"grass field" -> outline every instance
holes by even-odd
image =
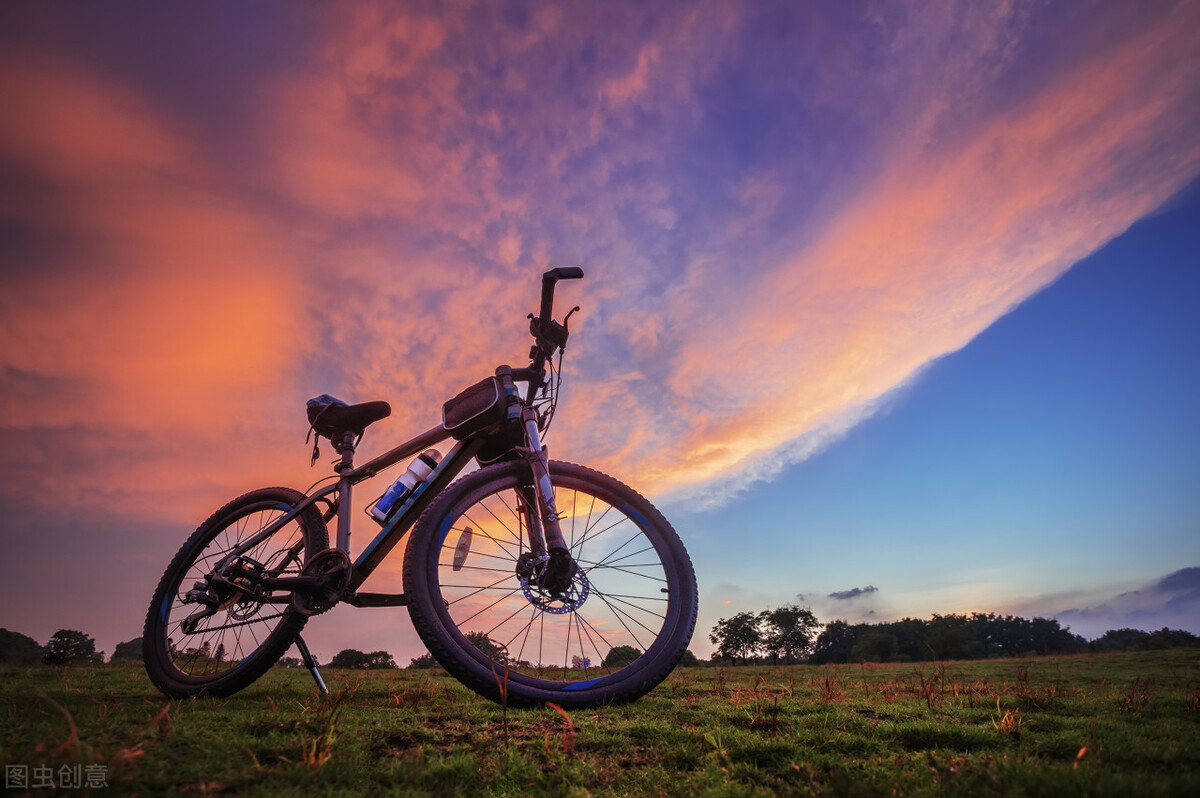
[[[306,672],[278,669],[233,699],[166,701],[135,666],[0,669],[0,758],[15,778],[25,771],[29,788],[6,788],[5,795],[91,794],[190,795],[707,795],[1200,795],[1200,651],[1172,651],[923,664],[678,670],[665,684],[634,704],[585,711],[509,710],[478,698],[440,671],[324,671],[333,695],[319,698]],[[41,774],[66,772],[67,786],[34,788],[34,768]],[[86,766],[108,789],[84,789],[77,775]]]

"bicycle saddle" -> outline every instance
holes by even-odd
[[[320,436],[336,440],[349,431],[360,436],[367,426],[390,415],[391,411],[390,405],[385,401],[372,401],[350,405],[326,393],[307,401],[307,413],[311,428]]]

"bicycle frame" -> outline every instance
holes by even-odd
[[[353,466],[354,445],[349,438],[344,442],[336,482],[317,490],[289,508],[286,513],[230,551],[213,570],[218,570],[248,551],[320,501],[331,503],[337,512],[336,548],[350,557],[352,489],[355,484],[372,478],[382,471],[452,437],[440,424],[358,467]],[[410,530],[429,503],[458,476],[484,444],[482,436],[472,435],[457,443],[398,510],[394,512],[378,533],[353,562],[350,580],[342,600],[354,606],[396,606],[404,603],[402,595],[358,594],[357,590]],[[521,411],[527,446],[518,449],[531,468],[533,491],[544,538],[539,540],[539,527],[531,523],[528,528],[531,538],[528,542],[532,551],[545,554],[548,546],[564,546],[547,469],[545,452],[540,443],[535,410],[523,403]],[[265,577],[261,584],[269,589],[296,589],[312,585],[313,577]],[[338,494],[332,503],[326,497]]]

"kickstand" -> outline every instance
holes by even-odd
[[[301,655],[302,661],[311,674],[321,692],[328,695],[329,691],[320,674],[316,663],[302,637],[297,636],[296,641],[296,645]]]

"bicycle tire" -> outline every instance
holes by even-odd
[[[297,490],[275,487],[250,492],[224,505],[198,527],[175,555],[158,584],[147,613],[143,635],[143,658],[147,674],[160,691],[172,699],[200,695],[220,697],[231,695],[251,684],[271,667],[294,642],[308,619],[285,603],[272,604],[256,601],[241,593],[232,598],[190,635],[181,628],[181,622],[202,606],[185,601],[188,591],[204,579],[217,559],[291,508],[304,497]],[[309,557],[328,547],[328,534],[323,518],[312,506],[279,530],[244,554],[276,575],[297,575]]]
[[[698,600],[694,570],[679,536],[656,508],[632,489],[609,476],[582,466],[551,460],[549,469],[565,538],[580,569],[569,594],[556,600],[518,576],[518,564],[528,551],[517,505],[517,488],[531,484],[530,468],[523,461],[491,465],[458,480],[429,506],[418,521],[405,554],[403,576],[409,610],[415,628],[435,659],[460,681],[483,696],[510,706],[535,706],[550,702],[568,709],[631,701],[652,690],[672,671],[686,649],[695,626]],[[456,569],[454,559],[464,537],[470,537]]]

